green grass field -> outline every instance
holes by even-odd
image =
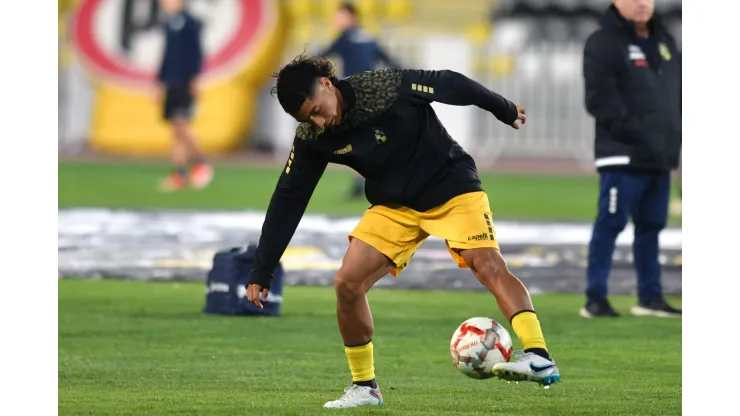
[[[337,398],[350,379],[335,319],[333,289],[327,288],[286,287],[283,318],[261,319],[203,315],[204,291],[203,284],[63,279],[59,281],[59,415],[304,415],[333,413],[322,409],[323,402]],[[476,381],[465,377],[452,366],[448,346],[453,330],[465,319],[486,314],[512,329],[499,313],[490,295],[479,293],[381,290],[372,290],[369,296],[375,317],[376,371],[387,404],[382,408],[343,411],[349,414],[438,415],[673,415],[681,413],[681,320],[624,317],[616,320],[585,320],[576,315],[583,302],[582,295],[534,295],[548,344],[561,369],[563,381],[547,391],[528,383],[510,384],[497,380]],[[216,166],[216,181],[206,190],[167,194],[157,191],[157,180],[168,171],[167,165],[82,163],[59,162],[59,207],[102,207],[172,209],[265,209],[281,168]],[[596,211],[597,178],[524,175],[481,175],[498,219],[591,221]],[[345,202],[343,196],[353,178],[347,170],[331,169],[324,175],[308,210],[339,215],[361,215],[367,202]],[[616,297],[611,302],[625,313],[635,299]]]
[[[284,317],[264,319],[210,316],[201,313],[204,300],[203,284],[164,283],[99,280],[60,280],[59,285],[59,415],[304,415],[337,413],[321,409],[324,402],[339,397],[350,378],[335,320],[333,289],[327,288],[287,287],[285,292]],[[374,290],[368,295],[375,315],[376,372],[386,403],[384,407],[339,412],[349,414],[440,415],[676,415],[681,413],[681,319],[627,318],[612,320],[584,320],[577,316],[582,296],[542,295],[534,297],[549,346],[561,369],[563,381],[547,391],[530,383],[510,384],[497,380],[471,380],[453,368],[447,345],[454,330],[464,319],[485,314],[504,323],[490,295],[479,293]],[[633,298],[613,298],[614,306],[624,311],[632,304]]]
[[[217,166],[215,180],[209,188],[199,191],[191,190],[169,194],[160,192],[157,188],[158,179],[167,173],[167,165],[82,163],[59,162],[59,207],[99,206],[129,208],[208,209],[244,209],[265,210],[282,167],[251,167]],[[495,217],[500,219],[592,221],[595,215],[598,186],[598,178],[594,176],[565,176],[482,174],[482,180],[490,199]],[[307,211],[340,215],[360,215],[368,205],[366,201],[345,201],[344,196],[352,180],[351,172],[343,169],[329,169],[321,180]],[[680,218],[671,218],[674,225],[680,223]]]

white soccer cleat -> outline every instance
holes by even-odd
[[[351,387],[344,388],[345,393],[343,396],[336,400],[325,403],[324,408],[350,408],[364,406],[382,406],[383,402],[379,388],[374,389],[370,387],[353,384]]]
[[[551,385],[557,383],[560,379],[559,371],[554,361],[546,359],[533,353],[517,352],[515,361],[500,363],[493,366],[492,373],[497,377],[509,381],[533,381],[539,383],[547,388]]]

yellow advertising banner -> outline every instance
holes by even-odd
[[[95,86],[95,100],[90,139],[92,148],[110,153],[149,156],[169,154],[172,144],[171,133],[163,117],[162,103],[156,100],[156,77],[164,47],[164,37],[157,0],[78,0],[69,31],[77,56],[89,72]],[[203,150],[210,154],[227,152],[240,146],[243,137],[253,125],[257,94],[282,57],[286,32],[285,16],[280,2],[272,0],[189,0],[189,12],[203,23],[202,43],[205,55],[204,70],[200,77],[195,116],[193,124],[197,139]]]

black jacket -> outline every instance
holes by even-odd
[[[595,149],[596,166],[599,170],[618,169],[668,171],[677,168],[680,156],[682,137],[681,93],[682,59],[673,38],[665,29],[657,15],[649,23],[650,39],[639,39],[635,31],[634,24],[625,20],[612,4],[601,20],[601,27],[587,38],[584,50],[583,69],[585,84],[585,103],[587,111],[595,118]]]
[[[360,73],[340,81],[338,86],[346,106],[341,124],[324,131],[304,122],[298,126],[291,153],[279,179],[269,205],[263,225],[250,281],[264,287],[269,287],[272,276],[302,217],[314,190],[328,163],[347,165],[366,178],[366,197],[371,204],[394,207],[403,206],[422,212],[440,205],[458,195],[482,190],[474,161],[448,133],[437,117],[431,105],[433,101],[458,106],[474,105],[488,111],[505,124],[510,125],[517,119],[516,105],[461,74],[451,71],[385,69]]]

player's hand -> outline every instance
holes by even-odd
[[[192,96],[197,98],[199,95],[201,90],[201,86],[199,81],[198,79],[194,79],[190,82],[189,87],[189,89]]]
[[[513,128],[518,130],[520,127],[519,123],[520,121],[522,125],[526,123],[526,111],[524,107],[517,105],[516,104],[516,108],[518,113],[517,118],[512,125]]]
[[[164,86],[158,84],[155,88],[154,95],[154,99],[156,104],[160,104],[163,102],[165,95],[165,90]]]
[[[261,310],[263,309],[262,301],[266,301],[269,293],[269,289],[263,288],[259,285],[255,284],[249,284],[247,288],[247,297],[248,301],[257,307]]]

